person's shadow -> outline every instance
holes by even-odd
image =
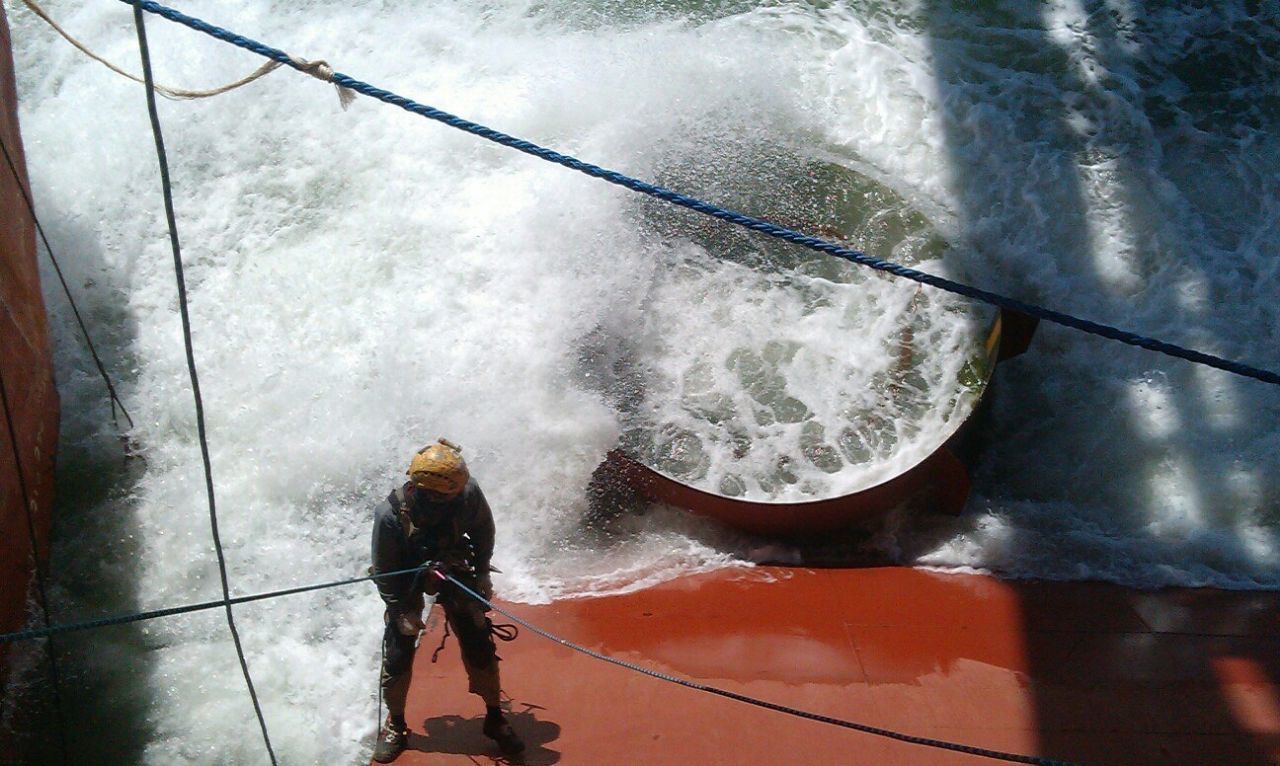
[[[410,733],[406,749],[424,752],[434,752],[464,755],[476,759],[488,758],[492,764],[524,764],[528,766],[545,766],[561,762],[561,753],[550,749],[545,746],[559,738],[561,728],[559,724],[538,719],[534,711],[543,709],[536,705],[522,702],[523,711],[515,712],[507,711],[507,717],[516,733],[525,741],[526,749],[520,756],[512,757],[502,754],[495,743],[482,733],[484,715],[467,718],[457,715],[444,715],[425,719],[422,729],[426,734]]]

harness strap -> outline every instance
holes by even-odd
[[[486,618],[490,635],[504,642],[511,642],[519,636],[519,628],[513,624],[496,624]],[[441,652],[444,648],[451,631],[448,618],[444,622],[444,630],[439,644],[432,654],[431,663],[436,663]],[[495,659],[499,659],[495,653]]]
[[[397,487],[392,491],[388,497],[388,502],[396,511],[406,539],[407,539],[416,531],[416,527],[413,523],[411,515],[405,495],[403,487]]]
[[[519,630],[517,626],[513,624],[498,624],[490,622],[490,633],[497,638],[505,642],[509,642],[515,640],[519,634]]]
[[[439,655],[444,648],[447,640],[450,634],[450,629],[448,620],[446,618],[444,631],[441,640],[439,644],[432,654],[431,661],[433,664],[437,662]]]

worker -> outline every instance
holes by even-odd
[[[430,568],[374,579],[385,606],[381,692],[388,710],[372,757],[379,763],[390,763],[406,748],[409,731],[404,715],[414,653],[423,625],[424,596],[434,596],[459,642],[470,691],[483,699],[487,709],[482,731],[509,757],[522,753],[524,744],[501,712],[498,661],[487,611],[492,592],[490,561],[494,545],[495,529],[491,510],[477,482],[471,477],[459,447],[442,438],[418,451],[411,459],[406,483],[392,492],[376,509],[372,541],[373,574],[410,570],[430,562]],[[442,576],[455,578],[486,601],[482,602]]]

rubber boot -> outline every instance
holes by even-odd
[[[406,747],[409,733],[406,725],[402,722],[395,722],[389,715],[382,727],[372,756],[373,760],[379,763],[389,763],[395,760]]]
[[[515,732],[501,712],[491,712],[486,715],[483,727],[483,733],[488,737],[496,741],[501,751],[508,756],[514,756],[524,752],[525,744]]]

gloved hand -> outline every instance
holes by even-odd
[[[426,628],[422,616],[425,606],[425,600],[421,592],[417,592],[398,603],[388,607],[388,618],[394,625],[397,631],[402,635],[415,637]]]
[[[416,609],[398,610],[393,614],[396,629],[401,635],[415,637],[425,629],[425,625],[422,618],[422,607]]]

